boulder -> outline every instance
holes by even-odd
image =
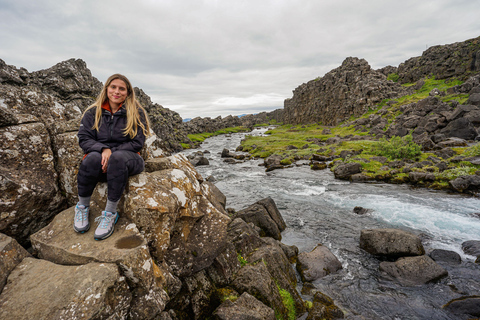
[[[2,290],[10,273],[18,264],[22,262],[24,258],[31,256],[22,246],[20,246],[16,240],[12,238],[0,233],[0,293]]]
[[[342,268],[342,264],[332,252],[326,247],[320,244],[319,243],[312,251],[308,252],[303,252],[298,255],[298,261],[296,267],[303,281],[313,281],[323,277],[329,274],[334,273]]]
[[[313,170],[323,170],[327,168],[327,164],[323,162],[313,162],[310,167]]]
[[[458,298],[450,301],[441,308],[448,311],[454,314],[462,317],[462,319],[470,319],[473,317],[480,317],[480,296],[465,296]]]
[[[50,218],[65,204],[65,199],[61,194],[57,183],[58,175],[54,166],[54,157],[48,132],[45,126],[39,122],[33,122],[0,128],[0,191],[0,231],[14,238],[22,244],[28,243],[28,236],[45,226]]]
[[[344,319],[344,313],[339,307],[335,305],[333,300],[330,297],[318,291],[314,295],[313,304],[312,308],[309,312],[306,320],[329,319]]]
[[[223,149],[221,154],[221,158],[231,158],[235,156],[229,152],[231,151],[229,151],[229,150],[225,148],[226,149]]]
[[[348,179],[353,175],[361,172],[363,166],[359,163],[345,163],[347,164],[342,164],[338,166],[334,169],[334,172],[335,178],[340,179]]]
[[[468,145],[466,140],[459,138],[454,138],[456,137],[452,138],[449,138],[443,141],[439,142],[436,146],[437,149],[449,148],[460,147],[465,147]]]
[[[429,256],[435,261],[448,263],[455,264],[460,264],[461,262],[461,258],[459,254],[453,251],[446,250],[440,249],[435,249],[430,252]]]
[[[246,292],[260,300],[264,304],[273,309],[277,314],[284,315],[286,320],[287,311],[284,305],[275,281],[272,278],[267,268],[263,262],[261,262],[254,265],[246,265],[239,270],[231,285],[235,290],[241,294]]]
[[[480,188],[480,176],[476,175],[470,175],[466,176],[461,176],[449,181],[449,185],[455,190],[459,192],[463,192],[470,191],[477,192]]]
[[[163,310],[168,300],[166,292],[156,284],[159,280],[156,272],[158,268],[150,255],[147,243],[135,225],[126,220],[122,215],[115,227],[115,232],[107,239],[103,241],[95,241],[91,231],[84,234],[74,232],[72,225],[74,214],[74,206],[57,215],[49,225],[31,236],[32,247],[37,251],[39,257],[57,264],[68,265],[84,265],[91,262],[108,263],[117,264],[133,291],[133,299],[130,314],[143,319],[150,319]],[[100,215],[100,210],[92,210],[90,216],[91,229],[95,229],[94,218]]]
[[[276,169],[282,169],[283,167],[283,166],[280,162],[282,159],[283,158],[279,155],[272,155],[264,159],[264,164],[266,168],[266,172],[272,171]]]
[[[455,151],[450,148],[444,148],[442,149],[434,152],[434,154],[438,157],[439,157],[443,159],[447,159],[457,154]]]
[[[469,255],[475,256],[478,258],[480,258],[480,240],[470,240],[462,243],[462,249],[464,252],[465,253]]]
[[[416,256],[425,254],[425,251],[419,237],[409,232],[396,229],[366,229],[361,231],[360,240],[360,247],[371,254],[389,257]]]
[[[464,118],[460,118],[450,122],[447,126],[439,131],[447,137],[455,137],[467,140],[473,140],[478,134],[474,126],[468,119]]]
[[[232,302],[232,300],[226,300],[213,312],[214,319],[219,320],[275,320],[275,313],[273,309],[267,306],[253,296],[246,292],[244,292],[239,298]]]
[[[431,173],[423,172],[419,172],[415,171],[417,172],[409,172],[408,177],[411,183],[418,183],[424,181],[434,181],[435,179],[435,175]]]
[[[0,296],[0,319],[9,319],[27,320],[34,319],[74,319],[78,318],[87,319],[122,319],[126,318],[130,307],[131,295],[126,279],[119,273],[117,264],[107,263],[90,263],[78,266],[68,266],[60,265],[41,259],[26,258],[11,272],[6,285]]]
[[[262,236],[268,236],[272,237],[277,240],[281,240],[281,231],[285,230],[286,225],[281,215],[278,210],[274,201],[269,197],[256,202],[245,209],[239,211],[235,214],[235,218],[240,218],[247,222],[251,222],[256,226],[260,227]]]
[[[429,257],[425,255],[412,257],[403,257],[394,262],[389,262],[385,261],[380,263],[380,271],[384,272],[389,276],[399,281],[403,285],[418,285],[436,281],[448,275],[448,272],[436,263]]]
[[[354,207],[353,212],[359,215],[362,215],[366,214],[372,210],[358,206],[355,206],[357,207]]]

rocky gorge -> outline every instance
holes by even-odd
[[[221,127],[242,125],[248,127],[273,120],[280,122],[314,121],[336,124],[341,120],[361,115],[376,103],[403,94],[408,90],[389,80],[379,71],[373,71],[364,60],[349,57],[339,69],[295,91],[294,98],[285,103],[285,110],[240,117],[192,120],[183,125],[179,115],[155,103],[140,89],[135,88],[139,99],[149,113],[153,131],[142,154],[146,161],[146,171],[130,179],[120,206],[122,217],[113,236],[100,244],[91,237],[74,233],[71,224],[76,194],[76,174],[82,154],[76,138],[81,112],[91,103],[102,85],[93,77],[83,61],[72,59],[48,69],[31,73],[0,62],[0,237],[0,318],[107,319],[287,319],[358,318],[356,314],[336,304],[330,297],[317,290],[308,290],[308,284],[347,267],[325,246],[320,245],[305,253],[282,243],[282,233],[288,227],[273,198],[267,197],[236,210],[226,207],[226,198],[216,185],[201,175],[184,155],[173,153],[181,149],[180,143],[190,143],[186,133],[210,131]],[[478,76],[472,76],[451,91],[469,94],[469,104],[446,103],[439,99],[442,93],[433,92],[429,98],[402,107],[402,116],[384,120],[382,112],[350,122],[359,131],[376,128],[379,136],[402,136],[406,128],[414,130],[416,140],[425,148],[447,151],[449,138],[475,139],[478,134],[476,91],[479,86]],[[379,271],[405,286],[435,283],[447,277],[448,271],[431,254],[427,256],[418,236],[392,229],[362,231],[359,245],[364,251],[382,260]],[[457,297],[449,302],[440,313],[451,315],[452,319],[478,315],[478,297],[463,287]],[[345,98],[339,107],[332,99],[310,104],[310,100],[319,100],[317,94],[309,94],[310,86],[316,90],[332,92]],[[105,185],[99,184],[94,195],[93,220],[106,200]],[[444,68],[474,72],[478,66],[475,54],[465,70],[455,63],[446,63]],[[464,246],[470,255],[480,257],[477,240],[473,239]],[[307,303],[297,288],[300,282],[312,300]],[[476,179],[464,178],[470,182],[465,189],[476,190]],[[327,83],[341,83],[338,89],[331,88]],[[357,97],[365,95],[365,99],[356,105]],[[372,84],[357,83],[360,78]],[[428,52],[440,56],[436,49]],[[477,161],[463,158],[458,161]],[[423,64],[412,60],[409,64]],[[356,172],[345,176],[350,179]]]

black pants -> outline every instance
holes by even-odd
[[[112,153],[108,162],[107,172],[103,174],[101,163],[102,155],[98,152],[91,152],[82,160],[77,177],[78,191],[79,196],[84,197],[88,197],[92,195],[95,187],[98,182],[107,182],[108,188],[108,200],[113,201],[118,201],[121,197],[126,185],[129,176],[135,175],[141,173],[144,169],[144,160],[139,154],[129,151],[119,150]]]

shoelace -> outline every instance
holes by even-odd
[[[77,222],[83,222],[83,220],[87,220],[87,214],[88,208],[82,209],[77,206],[76,209],[77,209],[75,217]]]
[[[113,219],[113,216],[109,216],[111,217],[102,214],[102,215],[96,218],[95,221],[96,222],[98,223],[100,228],[104,229],[107,228],[107,227],[112,219]]]

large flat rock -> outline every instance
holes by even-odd
[[[116,265],[108,263],[93,263],[77,266],[68,266],[58,265],[45,260],[30,258],[25,258],[12,272],[0,297],[0,319],[30,320],[35,319],[121,319],[126,318],[130,304],[131,296],[125,277],[121,276]]]
[[[31,255],[21,246],[20,246],[16,240],[12,238],[0,233],[0,292],[1,292],[6,282],[6,280],[11,271],[26,257]]]

